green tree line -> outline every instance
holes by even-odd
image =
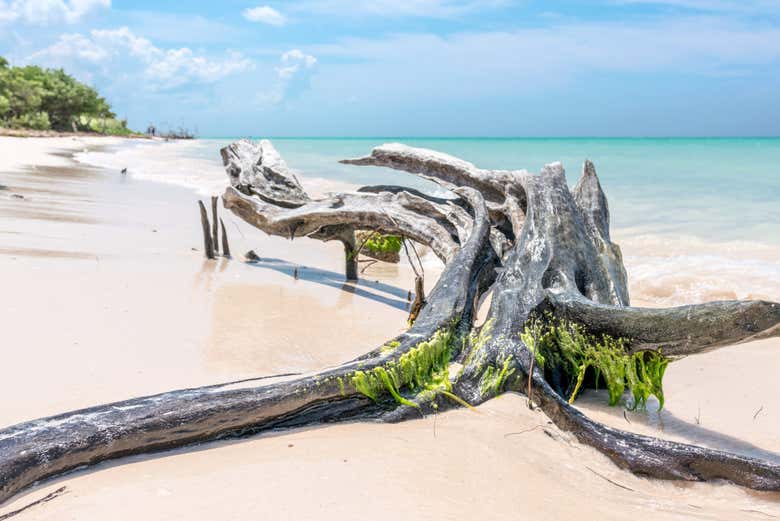
[[[124,135],[133,133],[127,127],[126,120],[118,119],[108,103],[95,89],[78,81],[61,69],[46,69],[36,66],[10,67],[6,58],[0,57],[0,126],[11,128],[68,131],[75,129],[82,131]]]

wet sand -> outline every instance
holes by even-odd
[[[71,164],[66,155],[83,147],[114,145],[114,141],[0,138],[0,260],[3,349],[1,426],[80,407],[177,388],[292,371],[314,371],[356,357],[403,330],[412,272],[405,266],[375,266],[359,285],[343,283],[341,246],[302,239],[293,242],[267,237],[223,211],[234,255],[253,249],[264,259],[254,266],[235,260],[203,261],[195,192]],[[529,411],[522,396],[506,395],[473,411],[461,410],[398,425],[346,424],[202,445],[188,449],[106,463],[39,486],[0,507],[0,516],[65,485],[69,493],[22,513],[15,519],[361,519],[467,519],[514,514],[533,519],[762,519],[780,515],[780,494],[759,494],[728,485],[675,483],[645,480],[619,470],[604,457],[549,425],[543,415]],[[780,408],[773,403],[780,358],[780,342],[769,339],[677,361],[667,372],[667,408],[622,414],[622,409],[605,407],[598,392],[586,393],[578,404],[592,416],[618,427],[777,460],[780,449]]]

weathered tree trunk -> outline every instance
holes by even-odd
[[[447,200],[396,187],[375,187],[316,200],[309,198],[268,141],[256,145],[241,141],[221,151],[232,183],[223,196],[227,208],[269,234],[345,241],[345,235],[361,229],[397,234],[430,246],[447,265],[411,328],[391,342],[334,369],[310,377],[247,382],[176,391],[73,412],[0,429],[0,503],[36,481],[79,467],[126,455],[162,450],[211,439],[324,422],[360,419],[400,420],[467,401],[475,406],[503,391],[530,392],[530,397],[559,427],[571,431],[581,442],[602,451],[619,466],[648,477],[691,480],[724,479],[759,490],[780,490],[780,466],[772,463],[620,431],[595,423],[569,404],[533,361],[534,355],[520,336],[530,318],[546,313],[581,323],[591,331],[625,337],[627,352],[661,348],[676,357],[780,332],[780,305],[769,302],[725,302],[658,310],[629,308],[626,276],[619,248],[610,241],[608,205],[590,161],[576,187],[570,191],[560,164],[547,165],[538,176],[522,171],[488,171],[444,154],[397,145],[377,147],[371,156],[346,162],[386,166],[415,173],[446,186],[455,196]],[[492,303],[479,342],[468,341],[478,303],[492,287]],[[464,365],[456,377],[447,382],[447,363],[458,360]],[[205,217],[204,240],[209,236]]]

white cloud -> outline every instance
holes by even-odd
[[[0,0],[0,22],[22,22],[37,25],[45,25],[62,22],[72,24],[79,21],[90,12],[102,8],[109,8],[112,0],[10,0]]]
[[[269,6],[257,6],[257,7],[245,9],[242,13],[243,17],[249,21],[262,23],[277,26],[282,26],[286,24],[287,20],[285,16],[275,9]]]
[[[200,56],[187,47],[168,49],[157,48],[150,40],[136,35],[126,27],[110,30],[92,30],[88,36],[80,34],[64,34],[52,45],[30,56],[28,60],[61,66],[66,61],[89,65],[91,74],[96,66],[106,75],[118,74],[131,75],[140,68],[140,74],[147,83],[160,88],[170,88],[192,82],[207,83],[215,82],[231,74],[249,69],[253,66],[252,62],[238,52],[228,52],[224,58],[216,59]]]
[[[379,39],[345,39],[338,43],[310,47],[319,55],[331,55],[355,59],[367,71],[373,66],[385,67],[383,78],[399,77],[408,82],[414,73],[430,76],[447,71],[449,86],[458,86],[457,77],[481,77],[483,81],[497,80],[503,83],[513,77],[529,82],[545,81],[552,75],[583,71],[621,71],[643,73],[666,71],[690,73],[715,73],[735,67],[773,63],[780,59],[780,28],[750,26],[714,18],[694,17],[635,24],[597,22],[555,25],[501,32],[460,33],[444,37],[431,34],[398,34]]]
[[[308,55],[297,49],[293,49],[282,54],[281,58],[282,66],[277,69],[279,78],[283,80],[290,80],[300,73],[305,73],[311,70],[316,65],[317,61],[315,57]]]
[[[59,40],[44,50],[33,56],[44,56],[61,59],[73,57],[86,62],[97,63],[103,62],[110,57],[110,52],[91,39],[80,34],[65,34],[60,36]]]
[[[310,88],[311,80],[316,68],[317,60],[314,56],[305,53],[298,49],[293,49],[283,53],[280,57],[280,66],[276,67],[277,79],[276,85],[269,92],[262,92],[257,95],[257,100],[261,105],[270,104],[278,104],[284,101],[299,97],[302,93]]]

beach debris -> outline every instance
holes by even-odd
[[[762,404],[759,409],[755,412],[753,416],[753,420],[755,421],[758,415],[763,411],[764,407]]]
[[[231,255],[228,240],[224,223],[220,217],[220,223],[222,234],[222,246],[223,256],[230,259]]]
[[[255,252],[254,250],[250,250],[244,254],[244,255],[246,261],[251,263],[260,261],[261,259]]]
[[[509,438],[507,437],[519,435],[534,431],[534,430],[539,429],[544,429],[546,425],[535,425],[535,426],[519,431],[506,433],[504,434],[504,438]]]
[[[122,168],[120,172],[123,175],[127,174],[127,168],[125,167],[126,168]]]
[[[200,212],[204,244],[204,253],[207,259],[214,259],[215,257],[213,247],[212,239],[209,228],[210,228],[207,211],[202,201],[198,200]]]
[[[3,521],[15,516],[33,507],[50,501],[66,493],[67,489],[66,485],[59,488],[41,498],[30,503],[20,508],[7,513],[0,515],[0,521]]]
[[[424,290],[424,278],[420,276],[415,276],[415,293],[414,291],[415,298],[411,305],[410,312],[407,321],[410,325],[414,323],[426,302]]]
[[[218,216],[217,207],[218,198],[215,196],[211,197],[212,216],[213,220],[209,222],[208,213],[202,201],[198,201],[200,210],[202,229],[204,244],[204,253],[207,259],[215,259],[219,252],[219,236],[218,231],[221,226],[222,233],[222,245],[223,257],[229,259],[231,256],[229,245],[224,223]]]
[[[21,194],[16,193],[12,193],[10,197],[12,198],[19,199],[25,199],[25,196]]]
[[[594,474],[612,484],[620,488],[628,491],[635,492],[635,490],[627,486],[621,484],[613,480],[594,470],[588,466],[584,467]]]
[[[217,217],[218,209],[217,207],[218,199],[216,196],[211,196],[212,220],[212,243],[214,246],[214,250],[215,254],[219,254],[218,226],[218,215]]]
[[[294,268],[293,277],[294,275],[294,280],[298,280],[298,267]]]
[[[754,513],[762,515],[771,518],[777,518],[778,516],[754,509],[740,509],[741,512],[752,513]]]
[[[265,140],[256,145],[243,140],[221,150],[230,183],[222,197],[227,210],[270,235],[340,241],[344,247],[346,278],[357,277],[356,231],[367,230],[402,238],[415,273],[416,298],[425,299],[408,330],[363,355],[319,373],[271,381],[261,386],[209,386],[176,390],[0,428],[0,503],[44,479],[110,459],[176,448],[230,436],[357,420],[403,421],[440,411],[439,407],[474,407],[506,392],[528,393],[535,409],[580,443],[600,451],[622,469],[650,478],[696,481],[726,481],[757,490],[780,491],[780,465],[774,462],[619,430],[592,420],[568,401],[603,381],[625,386],[626,379],[644,375],[628,386],[642,398],[661,381],[666,362],[754,338],[780,335],[780,304],[766,301],[721,301],[671,308],[642,308],[630,306],[627,275],[619,247],[610,240],[608,205],[592,162],[586,160],[576,186],[570,187],[561,163],[546,164],[537,175],[521,170],[488,170],[440,152],[395,144],[377,146],[368,157],[346,160],[345,164],[382,166],[409,172],[435,182],[454,196],[443,199],[401,187],[373,187],[311,199],[304,191],[271,144]],[[558,327],[582,329],[584,338],[569,352],[565,342],[547,343],[539,352],[525,329],[540,321],[545,335],[555,335]],[[446,265],[427,297],[422,292],[422,265],[413,244],[427,245]],[[211,256],[212,233],[205,206],[199,201],[205,246]],[[491,304],[484,327],[474,328],[477,305],[490,296]],[[616,372],[596,379],[593,367]],[[614,390],[613,401],[632,400]],[[621,489],[632,489],[600,475]],[[304,328],[307,316],[296,317]]]

